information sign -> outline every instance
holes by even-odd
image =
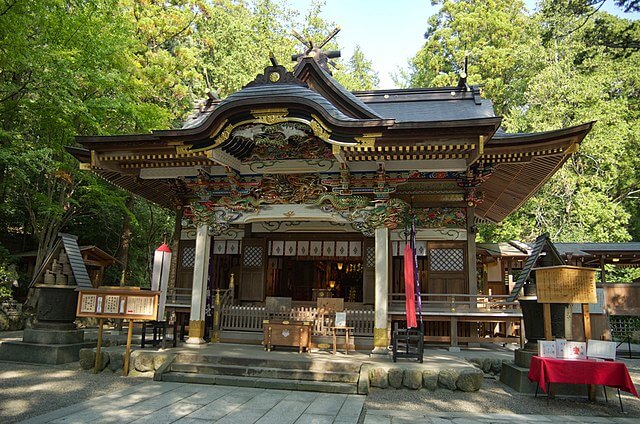
[[[537,301],[540,303],[559,303],[582,304],[597,303],[596,290],[596,273],[597,269],[561,265],[534,269],[536,278]]]
[[[123,319],[146,320],[157,320],[158,301],[159,291],[155,291],[141,290],[137,288],[107,287],[101,287],[96,289],[87,289],[79,290],[77,313],[78,317],[110,318]]]

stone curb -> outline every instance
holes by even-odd
[[[477,391],[481,388],[484,377],[484,373],[480,370],[474,367],[456,368],[449,368],[438,371],[434,370],[427,370],[405,369],[398,367],[376,367],[369,364],[368,371],[368,378],[371,387],[386,389],[390,388],[395,389],[403,389],[418,390],[422,388],[430,390],[434,390],[438,387],[450,390],[459,390],[467,392],[473,392]]]

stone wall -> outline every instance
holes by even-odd
[[[407,368],[409,367],[389,367],[369,366],[367,370],[370,387],[385,389],[399,389],[404,388],[414,390],[422,389],[435,390],[439,388],[469,392],[477,391],[481,388],[484,377],[484,373],[480,370],[471,366],[467,367],[448,368],[439,370],[431,369],[423,369],[426,367]]]
[[[173,355],[171,354],[152,351],[132,350],[130,360],[129,375],[137,375],[155,372]],[[101,352],[100,371],[122,372],[124,365],[124,359],[125,349],[122,345],[115,347],[102,347]],[[96,348],[80,349],[80,365],[82,369],[89,370],[94,368],[96,353]]]

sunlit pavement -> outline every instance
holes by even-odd
[[[162,382],[148,382],[51,412],[22,422],[31,424],[40,423],[151,423],[155,424],[176,423],[204,424],[208,422],[242,424],[246,423],[269,424],[323,424],[328,423],[403,424],[530,423],[638,423],[638,418],[626,418],[509,414],[477,414],[455,412],[421,413],[398,410],[381,410],[371,409],[363,411],[365,396],[308,392]]]
[[[245,423],[268,424],[304,423],[311,424],[337,423],[351,424],[359,422],[366,396],[249,388],[161,382],[150,382],[122,390],[30,419],[23,423],[151,423],[155,424],[172,423],[197,423],[202,424],[207,422],[240,424]]]
[[[366,410],[366,415],[364,420],[364,424],[461,424],[480,423],[487,424],[491,423],[498,424],[516,423],[523,424],[531,424],[536,423],[549,424],[566,423],[564,424],[589,423],[629,423],[638,424],[638,418],[619,418],[576,416],[542,415],[512,414],[486,414],[451,412],[443,412],[431,413],[427,415],[414,413],[403,411],[381,410],[370,410]]]

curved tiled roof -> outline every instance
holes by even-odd
[[[441,88],[402,89],[363,91],[354,93],[356,97],[384,118],[392,118],[399,122],[425,122],[448,121],[489,118],[496,117],[491,100],[481,98],[478,87],[473,87],[469,90],[459,87],[443,87]]]
[[[340,121],[358,121],[358,119],[351,118],[343,113],[325,98],[316,92],[299,84],[266,84],[247,87],[230,95],[220,103],[219,108],[240,100],[269,99],[270,101],[278,99],[292,99],[309,102],[315,104],[326,111],[333,118]]]

